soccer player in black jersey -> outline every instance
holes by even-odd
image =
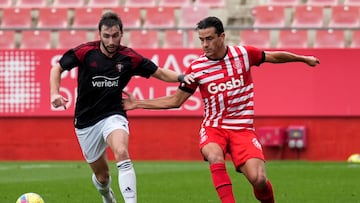
[[[152,76],[163,81],[170,82],[183,82],[190,83],[193,81],[192,76],[180,75],[173,71],[160,68],[148,59],[143,57],[132,49],[121,45],[121,40],[123,36],[123,25],[120,18],[114,12],[106,12],[102,17],[98,25],[100,40],[85,43],[67,51],[55,66],[50,70],[50,80],[51,104],[56,108],[62,107],[66,108],[67,99],[60,95],[59,90],[61,82],[61,74],[63,71],[78,67],[78,84],[74,123],[76,134],[85,159],[89,164],[93,172],[92,181],[102,196],[103,202],[108,203],[116,202],[111,186],[111,178],[109,174],[109,168],[106,155],[106,147],[109,146],[114,153],[116,164],[118,168],[118,182],[123,197],[126,203],[137,203],[136,184],[136,175],[128,151],[129,131],[127,117],[122,105],[122,90],[128,83],[132,77],[137,75],[148,78]]]

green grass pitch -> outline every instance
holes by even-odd
[[[317,162],[295,161],[268,161],[267,166],[267,173],[273,184],[277,203],[360,203],[360,164],[351,164],[344,162]],[[14,203],[21,194],[27,192],[35,192],[41,195],[47,203],[100,203],[101,199],[91,182],[91,172],[89,166],[83,162],[62,162],[0,162],[0,203]],[[144,162],[135,160],[134,164],[137,175],[138,203],[216,203],[220,202],[213,188],[207,162],[178,162],[166,161],[158,162],[152,161]],[[235,172],[232,164],[228,162],[227,167],[233,182],[233,187],[237,202],[256,203],[249,184],[241,174]],[[112,186],[116,194],[118,202],[123,202],[117,184],[117,172],[115,164],[111,161],[111,172],[113,179]]]

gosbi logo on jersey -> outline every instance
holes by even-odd
[[[208,85],[208,92],[212,94],[215,94],[219,92],[223,92],[227,90],[231,90],[245,85],[244,84],[243,76],[241,74],[240,79],[239,79],[232,77],[231,80],[228,81],[223,83],[218,83],[213,82]]]
[[[104,76],[96,76],[92,78],[92,83],[93,87],[100,87],[98,88],[105,87],[118,87],[119,85],[119,76],[113,78]]]

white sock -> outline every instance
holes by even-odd
[[[130,159],[129,159],[117,163],[118,171],[118,179],[119,187],[125,201],[125,203],[136,203],[137,201],[136,186],[136,178],[135,171],[133,167],[133,165]]]
[[[99,192],[105,199],[107,202],[111,202],[112,198],[109,191],[110,189],[111,181],[111,177],[109,177],[109,179],[108,183],[104,184],[101,184],[97,179],[95,175],[96,174],[92,174],[92,180],[95,186]]]

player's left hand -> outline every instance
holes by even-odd
[[[320,63],[319,59],[313,56],[306,56],[306,61],[305,59],[306,64],[307,64],[312,67],[314,67],[319,64],[320,64]]]
[[[185,83],[190,85],[191,83],[195,82],[195,74],[194,73],[190,73],[190,74],[185,75],[182,81],[180,82],[185,82]]]

